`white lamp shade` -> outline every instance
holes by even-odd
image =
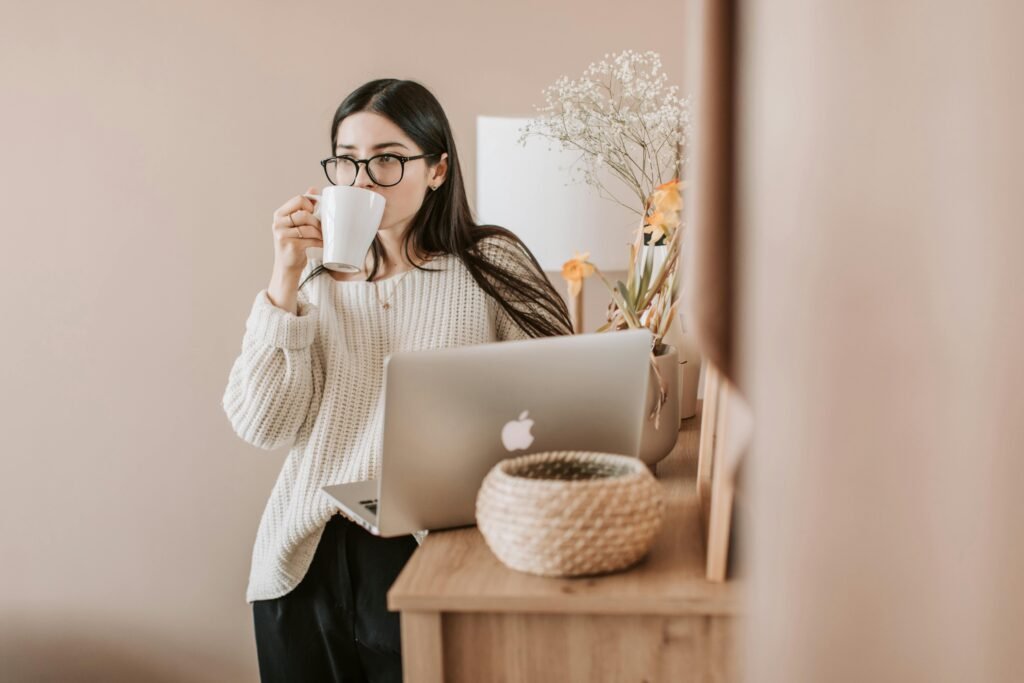
[[[477,217],[480,223],[498,225],[514,232],[534,254],[545,271],[560,271],[563,264],[577,252],[590,252],[590,260],[603,270],[622,271],[628,268],[629,248],[640,222],[640,204],[635,213],[611,200],[602,197],[581,179],[573,181],[570,168],[580,161],[580,153],[562,151],[558,142],[536,137],[527,138],[525,146],[519,143],[520,130],[531,118],[481,117],[477,119]],[[603,181],[607,188],[622,188],[623,192],[615,192],[620,198],[626,191],[621,182],[609,173]]]

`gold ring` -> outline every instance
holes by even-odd
[[[295,223],[294,222],[293,214],[289,214],[289,217],[292,227],[296,227]]]

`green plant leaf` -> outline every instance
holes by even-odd
[[[682,232],[678,230],[673,233],[668,245],[668,252],[665,259],[664,264],[654,283],[646,293],[641,293],[640,298],[636,305],[637,310],[645,310],[650,303],[654,296],[664,285],[670,273],[674,275],[678,267],[679,243],[679,236]]]
[[[647,249],[644,258],[644,262],[643,273],[638,287],[636,301],[639,302],[646,293],[649,286],[653,270],[653,265],[654,249]]]
[[[629,244],[630,251],[629,266],[627,281],[627,288],[630,293],[631,299],[634,303],[638,300],[636,266],[637,247],[633,244]]]
[[[630,312],[635,314],[635,303],[632,299],[628,290],[624,283],[618,280],[617,287],[619,292],[623,299],[629,307]]]
[[[613,286],[599,268],[595,267],[595,272],[600,278],[608,290],[614,303],[618,308],[626,322],[631,327],[640,327],[638,320],[622,297],[617,288]]]
[[[619,308],[624,318],[629,326],[635,328],[641,326],[636,316],[628,306],[618,291],[612,291],[612,297],[616,304]]]

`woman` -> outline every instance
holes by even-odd
[[[320,489],[324,485],[375,478],[381,459],[384,357],[395,351],[447,347],[572,333],[568,310],[527,248],[509,230],[475,224],[466,198],[457,151],[447,118],[433,94],[414,81],[374,80],[351,93],[338,108],[331,126],[331,157],[322,163],[331,183],[367,188],[387,198],[381,225],[360,273],[343,274],[325,270],[316,259],[307,260],[306,249],[324,244],[312,201],[300,194],[284,203],[273,215],[274,265],[270,284],[255,297],[239,355],[232,368],[222,404],[236,433],[249,443],[267,449],[292,445],[265,509],[255,543],[247,599],[252,603],[261,678],[265,681],[401,681],[399,616],[386,610],[385,594],[422,537],[377,538],[343,516]]]

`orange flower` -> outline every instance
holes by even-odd
[[[583,280],[594,273],[595,267],[586,260],[589,258],[589,252],[585,252],[581,254],[577,252],[572,259],[565,262],[562,271],[562,277],[567,281],[570,295],[575,298],[581,290]]]
[[[663,236],[667,238],[670,237],[672,232],[678,224],[678,216],[674,213],[664,213],[660,211],[656,211],[645,218],[644,232],[651,236],[649,242],[651,244],[656,244]]]
[[[652,202],[656,211],[666,213],[681,212],[682,206],[681,185],[678,180],[673,180],[658,186],[652,194]]]
[[[644,233],[651,235],[648,243],[655,244],[664,237],[668,240],[680,223],[680,213],[682,209],[681,183],[674,179],[658,186],[648,199],[647,203],[648,211],[652,212],[644,218]]]

